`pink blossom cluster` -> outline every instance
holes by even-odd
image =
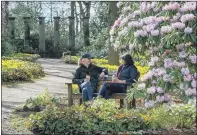
[[[147,2],[142,2],[140,5],[140,9],[142,12],[143,13],[147,13],[151,8],[151,4]]]
[[[179,57],[182,58],[186,58],[187,57],[187,53],[183,50],[184,51],[179,52]]]
[[[123,12],[127,12],[131,11],[131,10],[130,6],[125,7],[123,8]]]
[[[171,25],[173,29],[184,29],[185,28],[185,24],[180,22],[175,22],[177,23],[172,23]]]
[[[197,56],[195,55],[191,56],[189,56],[189,58],[191,61],[191,63],[196,64],[197,62]]]
[[[159,34],[159,30],[157,28],[156,30],[152,30],[151,32],[151,36],[158,36]]]
[[[173,18],[169,21],[173,22],[178,21],[179,18],[180,20],[181,14],[180,13],[176,13],[175,17],[174,15]]]
[[[153,86],[149,88],[147,88],[147,93],[151,94],[155,94],[157,92],[161,94],[162,93],[164,93],[164,90],[160,87]]]
[[[182,74],[185,75],[189,75],[190,71],[188,68],[182,68],[181,71]]]
[[[139,10],[137,10],[133,12],[133,15],[136,16],[141,14],[141,11]]]
[[[175,60],[173,62],[171,58],[166,58],[168,59],[164,59],[164,67],[167,68],[172,68],[181,67],[185,67],[186,63],[185,65],[185,62],[179,62]]]
[[[121,2],[120,0],[117,4],[117,7],[120,8],[123,4],[122,0]]]
[[[184,30],[184,33],[189,34],[193,33],[192,32],[192,28],[188,27],[187,26]]]
[[[194,20],[195,18],[196,17],[192,14],[186,14],[181,17],[181,22],[185,23],[185,22]]]
[[[149,79],[152,79],[153,75],[152,71],[149,71],[145,74],[144,75],[142,78],[142,81],[145,81]]]
[[[184,81],[188,82],[192,80],[192,78],[193,78],[191,74],[187,74],[189,75],[184,75],[183,79],[184,77]]]
[[[138,85],[138,89],[141,90],[145,88],[146,84],[144,83],[142,83]]]
[[[145,101],[145,106],[146,108],[150,108],[154,107],[155,101],[151,100],[147,101]]]
[[[160,87],[155,88],[157,89],[157,92],[161,94],[162,93],[164,93],[164,90]]]
[[[157,56],[155,57],[151,57],[151,61],[149,62],[149,66],[154,66],[155,63],[158,62],[159,58]]]
[[[147,93],[150,94],[155,94],[156,92],[156,88],[157,87],[153,86],[149,88],[147,88]]]
[[[195,88],[197,87],[196,85],[197,83],[195,79],[193,79],[191,83],[191,85],[194,89]]]
[[[196,94],[196,89],[194,88],[190,88],[186,90],[185,89],[185,94],[188,96],[195,96]]]
[[[174,79],[174,77],[167,74],[163,76],[163,80],[166,82],[168,82],[173,83]]]
[[[164,67],[167,68],[173,67],[173,62],[171,58],[166,58],[168,59],[164,59]]]
[[[114,28],[119,27],[119,26],[121,22],[119,18],[118,20],[116,20],[113,26]]]
[[[152,9],[153,9],[154,13],[155,12],[159,11],[158,4],[158,2],[150,2],[152,3],[148,2],[142,2],[140,5],[140,11],[141,9],[142,13],[146,13]]]
[[[119,36],[124,35],[126,35],[127,34],[129,29],[127,27],[123,27],[125,28],[118,32],[118,34]]]
[[[156,17],[154,16],[148,16],[150,17],[146,17],[142,19],[142,22],[145,24],[150,24],[155,22],[156,21]]]
[[[156,95],[156,101],[159,102],[163,102],[164,100],[164,96],[162,96],[158,95],[157,97]]]
[[[179,50],[183,50],[184,48],[184,44],[178,44],[177,46],[176,44],[176,49]]]
[[[110,30],[110,35],[114,35],[115,34],[115,30],[116,29],[112,28]]]
[[[166,94],[162,96],[159,95],[157,96],[156,97],[157,102],[162,102],[166,101],[166,102],[170,101],[170,96],[167,94]]]
[[[145,24],[142,28],[142,29],[148,31],[146,32],[150,32],[154,30],[155,28],[155,26],[156,28],[158,24],[154,23],[146,25]]]
[[[162,76],[166,74],[166,70],[163,68],[157,68],[156,70],[154,67],[152,71],[149,71],[145,74],[144,75],[142,78],[142,81],[145,81],[149,79],[152,79],[153,76],[158,77],[158,76]]]
[[[176,2],[170,2],[170,3],[166,5],[161,9],[165,11],[170,10],[178,10],[180,8],[180,4]]]
[[[144,37],[148,36],[148,35],[147,31],[143,30],[136,30],[138,31],[134,32],[134,37],[139,37],[140,36]]]
[[[172,27],[170,26],[162,26],[161,29],[161,34],[171,33],[170,32],[172,31]]]
[[[181,12],[193,11],[196,10],[196,2],[185,2],[184,4],[180,9]]]
[[[128,27],[130,28],[135,27],[142,27],[143,24],[140,22],[136,21],[132,21],[128,23]]]
[[[121,27],[127,24],[128,22],[128,18],[127,17],[123,19],[120,23],[120,27]]]
[[[197,80],[197,73],[194,73],[194,78],[196,78]]]

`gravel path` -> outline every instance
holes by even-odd
[[[32,134],[31,132],[27,133],[18,132],[10,127],[8,120],[9,115],[12,110],[27,99],[31,97],[35,97],[38,94],[43,93],[46,88],[53,94],[56,95],[63,95],[61,94],[67,95],[67,93],[66,88],[64,84],[67,80],[67,82],[71,82],[71,78],[72,76],[71,72],[75,70],[77,67],[76,65],[66,64],[61,60],[59,59],[45,59],[41,58],[37,60],[44,68],[44,70],[46,75],[45,77],[30,83],[15,84],[13,85],[2,86],[2,114],[2,118],[1,116],[2,122],[2,131],[1,129],[2,134]]]

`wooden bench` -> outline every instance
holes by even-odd
[[[136,107],[135,99],[134,99],[131,101],[125,100],[125,99],[127,95],[127,93],[113,93],[111,97],[110,95],[110,98],[115,99],[120,99],[120,107],[124,106],[124,102],[126,106],[129,110],[131,107],[134,108]],[[69,83],[65,83],[68,87],[68,105],[69,107],[73,105],[73,100],[79,100],[79,103],[82,104],[82,94],[80,93],[73,93],[72,86],[72,84],[75,84],[71,82]],[[102,85],[104,81],[102,80],[99,80],[99,85]],[[109,81],[111,80],[111,76],[109,76],[105,81]],[[93,96],[96,97],[98,93],[93,93]],[[128,86],[127,89],[128,89],[132,86]]]

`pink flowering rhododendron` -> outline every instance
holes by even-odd
[[[145,89],[148,95],[145,105],[148,108],[154,107],[153,106],[158,103],[164,103],[171,102],[170,97],[167,93],[171,91],[176,91],[181,94],[190,98],[195,95],[194,88],[196,88],[196,75],[195,71],[197,60],[195,49],[196,45],[195,43],[197,39],[196,36],[197,25],[196,24],[196,17],[197,13],[196,8],[196,2],[164,2],[141,2],[137,3],[129,2],[121,2],[117,4],[120,10],[120,15],[119,17],[112,27],[110,33],[110,40],[116,49],[122,49],[125,45],[129,45],[129,50],[127,50],[136,56],[142,53],[145,55],[146,62],[142,62],[149,65],[149,71],[139,78],[144,84],[139,86],[140,89]]]
[[[153,86],[147,89],[147,93],[152,94],[154,94],[156,92],[156,88],[157,87]]]
[[[192,32],[192,28],[188,27],[187,26],[184,30],[185,33],[187,34],[191,34]]]

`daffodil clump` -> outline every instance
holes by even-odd
[[[26,61],[16,60],[2,60],[2,81],[5,82],[23,81],[26,81],[31,80],[31,79],[40,77],[44,75],[44,73],[43,69],[40,64],[30,62]]]
[[[5,60],[15,60],[16,59],[26,61],[33,61],[41,57],[39,56],[41,55],[35,54],[21,53],[13,53],[15,54],[11,54],[10,56],[3,56],[2,59]]]

